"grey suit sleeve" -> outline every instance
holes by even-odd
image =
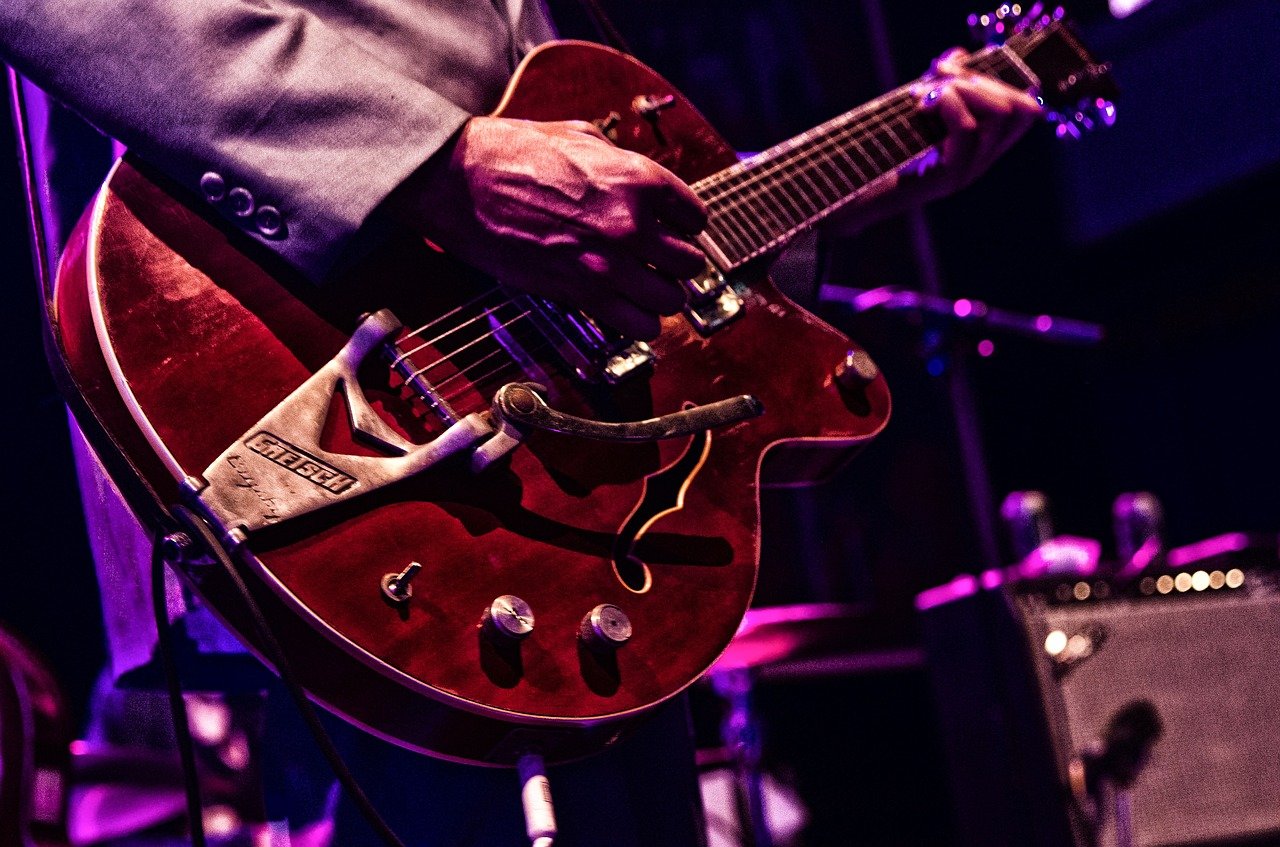
[[[219,175],[203,182],[225,216],[317,281],[369,235],[371,214],[388,193],[449,139],[470,114],[430,87],[402,75],[310,14],[293,7],[243,0],[5,0],[0,3],[0,51],[17,70],[81,113],[88,121],[197,193],[206,173]]]

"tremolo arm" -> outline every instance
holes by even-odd
[[[604,441],[629,442],[645,442],[678,437],[725,426],[762,415],[763,404],[751,395],[743,395],[703,405],[693,406],[674,413],[632,422],[603,422],[571,415],[551,408],[539,394],[547,389],[534,383],[509,383],[497,391],[491,409],[492,415],[499,428],[495,436],[477,449],[473,455],[473,469],[482,469],[515,447],[530,430],[536,429]]]

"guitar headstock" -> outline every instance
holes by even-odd
[[[1060,6],[1048,11],[1043,3],[1036,2],[1024,7],[1019,4],[1004,4],[991,13],[969,15],[968,24],[975,37],[987,44],[996,43],[1015,54],[1040,81],[1037,95],[1046,108],[1049,119],[1057,123],[1057,136],[1077,138],[1098,126],[1110,126],[1116,119],[1115,101],[1119,93],[1108,62],[1099,62],[1079,40]]]

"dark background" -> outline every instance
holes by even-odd
[[[911,600],[920,589],[996,564],[982,553],[983,521],[1011,489],[1043,489],[1060,531],[1102,539],[1110,554],[1110,503],[1119,492],[1146,489],[1161,497],[1173,545],[1235,530],[1280,531],[1280,453],[1272,433],[1280,346],[1280,253],[1274,197],[1280,178],[1280,16],[1271,0],[1156,0],[1120,21],[1095,1],[1070,8],[1093,52],[1113,63],[1122,93],[1117,126],[1070,143],[1040,126],[977,184],[925,212],[944,295],[980,299],[995,307],[1095,321],[1106,328],[1105,343],[1091,347],[1058,345],[997,333],[934,337],[933,328],[902,314],[852,313],[846,306],[818,301],[800,271],[817,261],[827,282],[860,288],[922,285],[918,248],[902,222],[888,222],[849,242],[827,242],[779,270],[790,291],[873,352],[894,390],[895,418],[887,431],[839,477],[810,491],[767,494],[760,605],[836,600],[870,602],[894,638],[909,646],[916,636]],[[876,60],[891,62],[898,84],[919,75],[942,49],[967,40],[964,18],[973,8],[948,0],[883,4],[889,41],[871,44],[865,4],[806,0],[645,1],[607,6],[637,55],[680,86],[738,150],[760,150],[877,95]],[[0,623],[25,637],[49,660],[79,711],[104,657],[98,601],[72,474],[63,409],[44,364],[38,330],[39,313],[11,131],[0,133],[0,251],[4,272],[6,395],[3,507],[8,544],[0,601]],[[794,775],[815,819],[808,843],[946,843],[946,790],[923,675],[905,673],[769,686],[761,693],[771,760]],[[957,379],[971,395],[981,450],[961,449],[952,394]],[[563,0],[554,5],[566,35],[592,35],[579,7]],[[990,494],[975,505],[966,460]],[[994,357],[972,352],[983,337],[995,343]]]

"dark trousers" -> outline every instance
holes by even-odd
[[[555,847],[704,847],[705,837],[687,696],[681,696],[659,708],[637,732],[611,749],[578,762],[552,767],[548,771],[559,831]],[[442,761],[407,751],[369,735],[333,718],[325,722],[352,772],[376,808],[408,847],[519,847],[527,845],[518,778],[514,770],[477,767]],[[268,808],[273,817],[288,815],[294,825],[321,817],[333,783],[331,772],[296,715],[287,696],[273,696],[269,707],[263,761]],[[349,798],[341,797],[337,803],[335,847],[378,847],[382,843]]]

